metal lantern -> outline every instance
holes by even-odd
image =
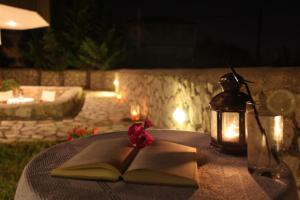
[[[219,82],[223,88],[223,92],[220,93],[213,97],[210,103],[211,109],[211,144],[216,147],[220,150],[227,153],[241,154],[245,153],[247,148],[245,128],[245,120],[246,102],[250,100],[250,98],[246,93],[240,92],[241,84],[244,79],[239,75],[232,73],[228,73],[221,77]]]

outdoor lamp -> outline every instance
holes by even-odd
[[[43,19],[37,12],[30,10],[9,6],[2,4],[0,4],[0,14],[1,12],[0,19],[0,46],[1,44],[1,29],[16,30],[24,30],[38,28],[47,27],[49,26],[48,22]]]
[[[246,152],[247,146],[245,130],[245,120],[246,102],[250,100],[250,98],[246,93],[240,92],[241,84],[240,80],[244,80],[241,76],[233,73],[229,73],[222,76],[219,81],[224,91],[220,93],[213,97],[210,103],[211,111],[211,144],[223,152],[227,153],[242,154]]]

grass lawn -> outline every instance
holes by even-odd
[[[32,158],[35,155],[41,151],[57,143],[53,142],[33,142],[29,143],[24,143],[4,144],[0,144],[0,200],[8,200],[13,199],[18,181],[24,167]]]

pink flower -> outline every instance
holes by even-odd
[[[151,144],[152,144],[152,143],[154,139],[148,132],[144,130],[143,133],[138,136],[136,144],[137,148],[142,148]]]
[[[136,123],[129,127],[128,131],[128,135],[130,142],[138,148],[142,148],[148,145],[152,144],[152,143],[154,139],[150,133],[145,130],[147,128],[152,126],[152,122],[149,120],[145,120],[144,124],[142,123]]]
[[[142,123],[136,123],[134,124],[133,125],[129,127],[128,131],[128,135],[129,139],[132,144],[136,144],[138,136],[142,133],[144,129],[143,130]]]

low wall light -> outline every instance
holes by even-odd
[[[187,119],[186,113],[183,109],[179,108],[175,108],[177,109],[173,112],[173,118],[176,122],[180,124],[184,123]]]
[[[113,82],[114,86],[118,86],[119,84],[119,82],[116,78]]]
[[[117,79],[116,78],[113,82],[113,84],[115,88],[115,93],[119,93],[119,80]]]
[[[120,100],[122,99],[122,94],[121,93],[117,93],[116,96],[117,99]]]

